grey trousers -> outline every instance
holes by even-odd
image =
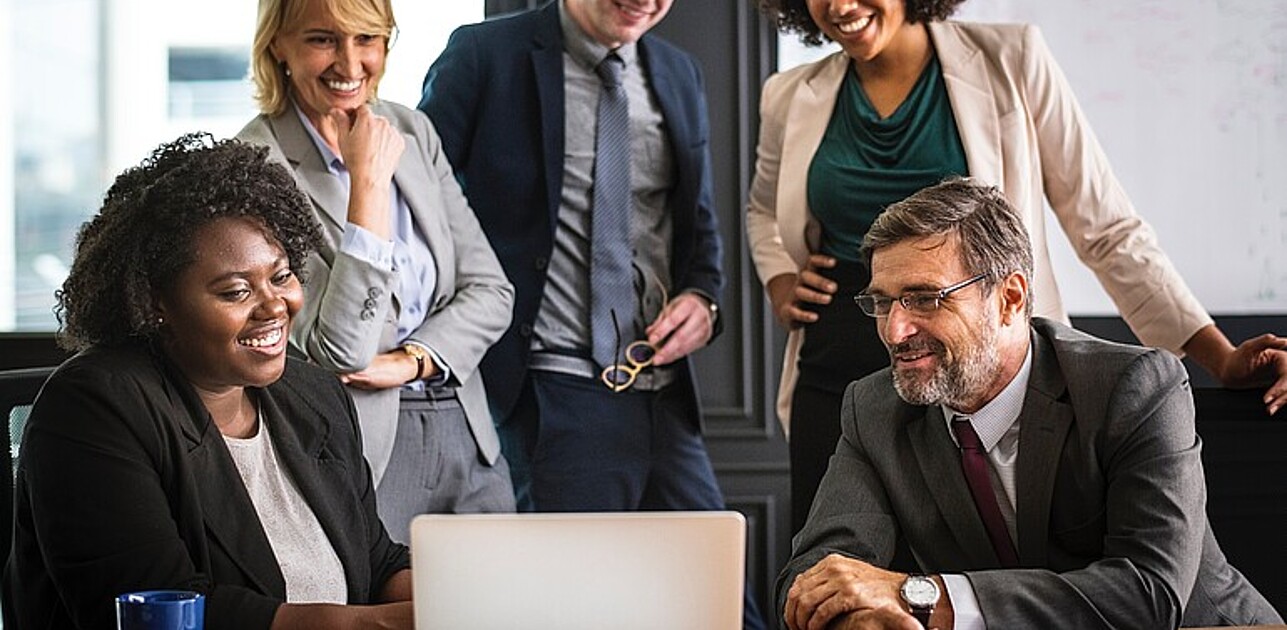
[[[515,500],[507,462],[502,455],[493,466],[487,465],[480,454],[459,401],[440,390],[423,393],[405,392],[401,400],[394,449],[387,469],[377,489],[377,510],[392,540],[408,543],[410,522],[417,515],[427,513],[482,513],[515,511]]]

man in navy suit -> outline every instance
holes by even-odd
[[[721,509],[724,504],[700,435],[700,415],[688,354],[706,345],[716,333],[721,248],[712,203],[706,110],[700,73],[692,57],[646,32],[666,15],[673,0],[564,0],[530,11],[458,29],[426,77],[420,108],[434,120],[463,187],[517,292],[513,324],[482,362],[482,371],[507,457],[512,453],[520,506],[543,511],[598,510]],[[611,362],[597,361],[591,351],[591,231],[596,195],[596,126],[602,81],[595,68],[611,55],[623,62],[620,81],[629,102],[629,190],[620,189],[631,198],[628,252],[639,304],[633,327],[625,312],[617,362],[633,371],[629,358],[646,358],[649,349],[624,350],[630,343],[644,339],[656,349],[652,360],[623,391],[614,391],[601,377]]]
[[[689,355],[718,334],[718,297],[722,285],[721,248],[712,202],[707,113],[700,71],[691,56],[647,32],[669,11],[674,0],[555,0],[538,9],[459,28],[426,76],[420,108],[432,118],[466,194],[516,291],[513,324],[482,361],[481,370],[522,509],[546,511],[652,510],[718,510],[725,506],[701,437],[701,418]],[[591,238],[599,196],[608,188],[595,165],[603,94],[620,86],[628,100],[628,147],[618,155],[629,162],[628,181],[616,187],[629,201],[629,236],[620,238],[638,304],[635,314],[611,312],[622,319],[615,360],[604,361],[592,340],[603,318],[593,314],[591,266],[605,238]],[[604,371],[621,364],[619,388],[610,387]],[[747,627],[763,627],[748,598]],[[620,75],[602,78],[600,66],[612,61]]]

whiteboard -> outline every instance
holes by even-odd
[[[1116,173],[1141,215],[1153,226],[1165,251],[1209,312],[1222,315],[1287,314],[1287,0],[970,0],[953,19],[987,22],[1025,22],[1038,25],[1072,86]],[[1112,315],[1117,311],[1093,275],[1077,260],[1051,215],[1048,222],[1052,261],[1067,308],[1073,315]],[[798,62],[796,52],[781,56]]]

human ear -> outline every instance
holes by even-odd
[[[1028,281],[1024,274],[1016,271],[1008,275],[1000,284],[997,291],[1001,304],[1001,315],[1003,324],[1012,324],[1016,318],[1026,319],[1028,300],[1030,299]]]

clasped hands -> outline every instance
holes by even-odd
[[[899,594],[899,590],[907,574],[888,571],[859,560],[832,553],[798,576],[789,589],[783,618],[790,630],[863,630],[872,629],[921,630],[920,624],[907,610]],[[944,594],[937,608],[951,608],[944,603],[947,599]]]

